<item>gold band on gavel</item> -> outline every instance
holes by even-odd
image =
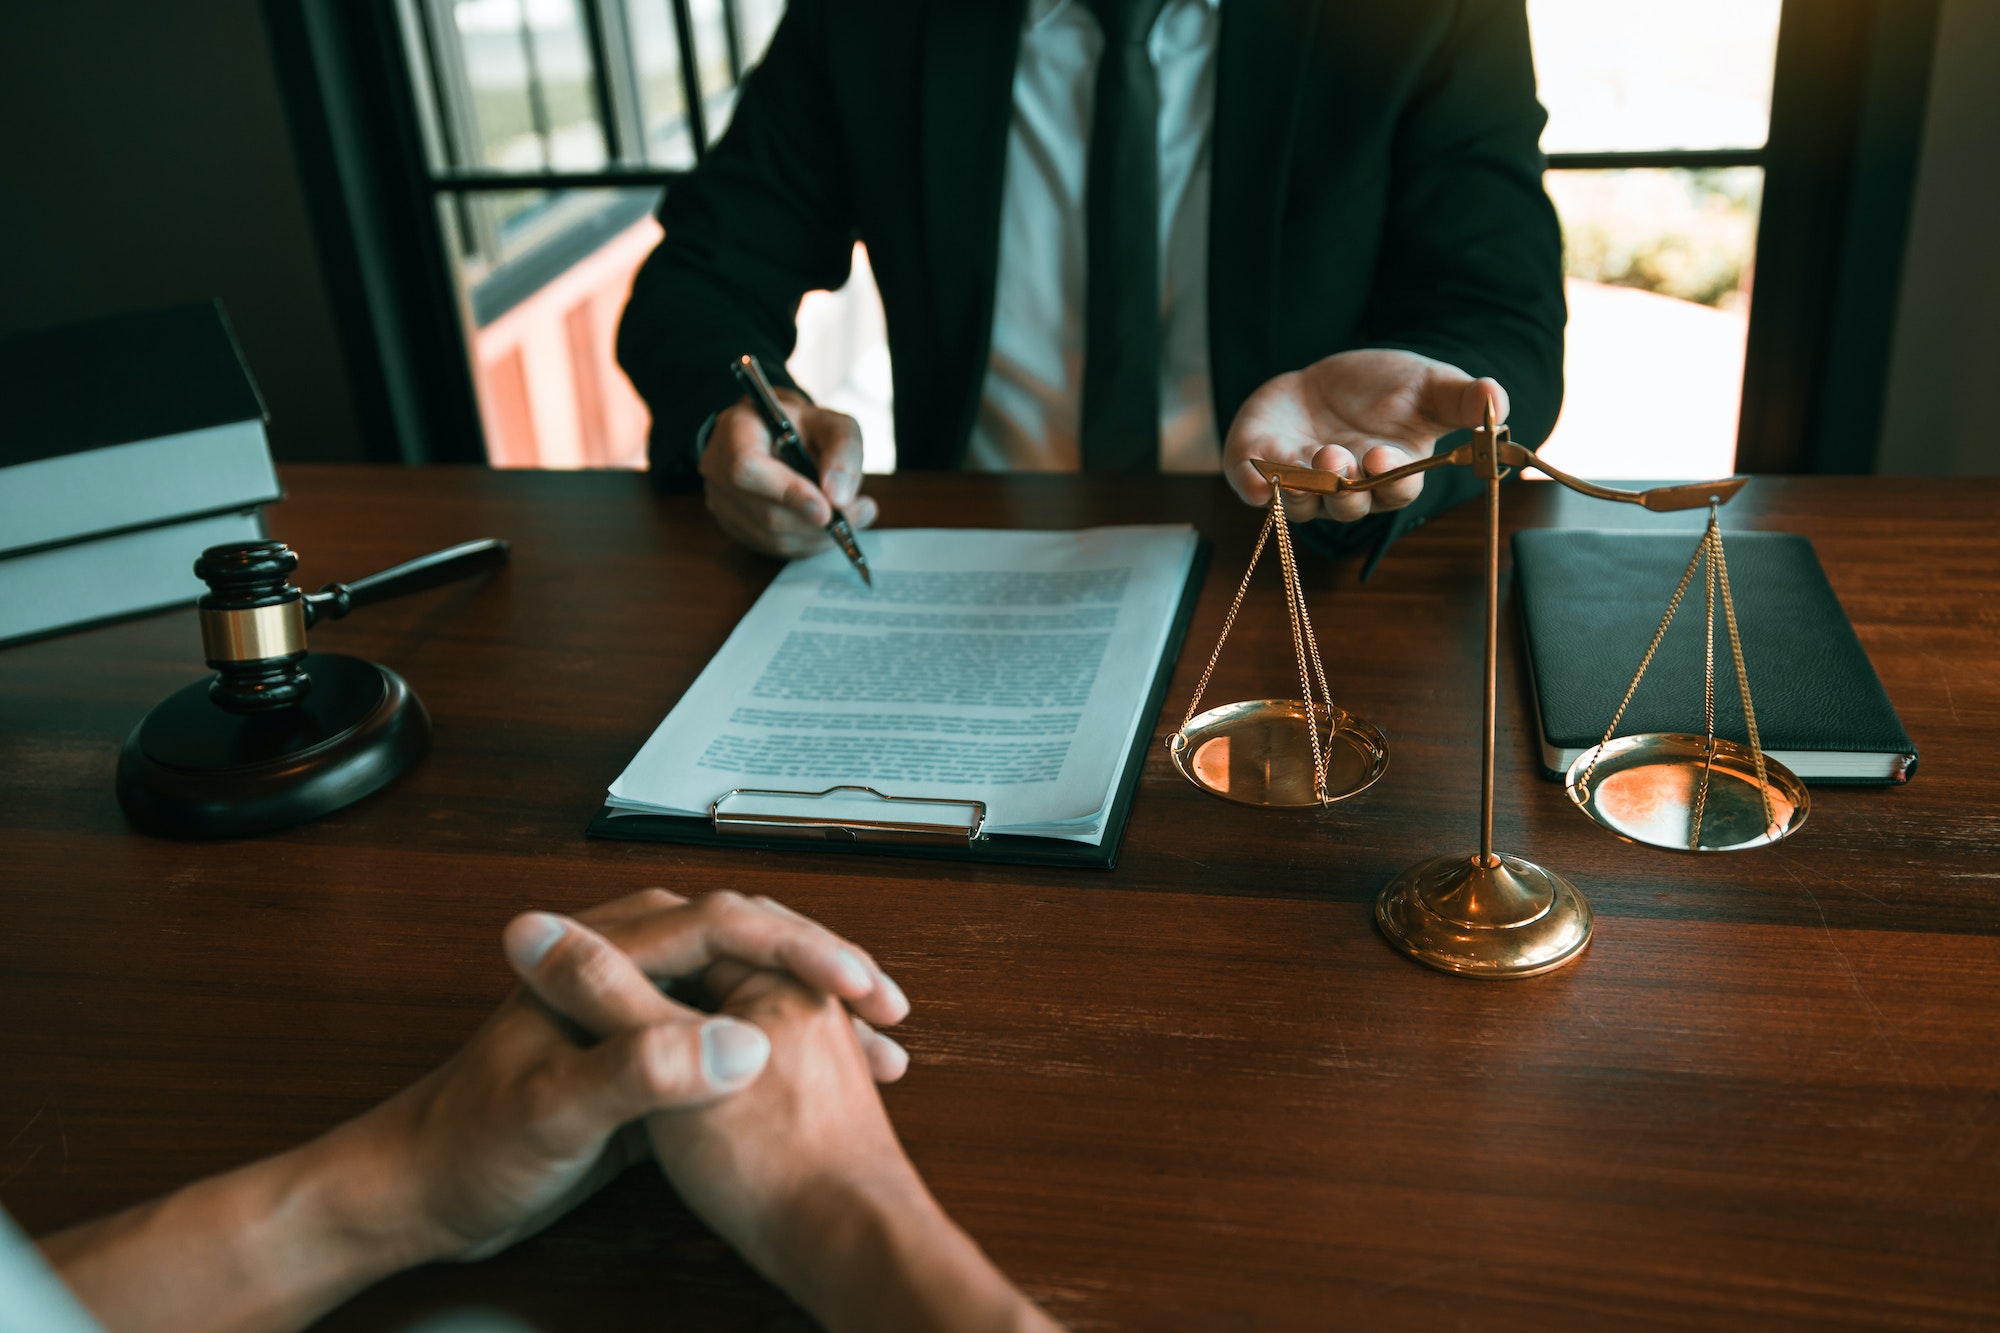
[[[205,659],[212,663],[250,661],[285,656],[305,650],[306,629],[303,600],[295,599],[287,602],[244,610],[200,609],[199,616]]]

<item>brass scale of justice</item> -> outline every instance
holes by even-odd
[[[1376,726],[1333,704],[1303,592],[1283,507],[1282,491],[1330,494],[1367,491],[1444,465],[1470,466],[1487,484],[1486,609],[1482,799],[1478,850],[1437,855],[1405,869],[1383,888],[1376,903],[1376,922],[1391,944],[1421,964],[1463,975],[1508,978],[1546,974],[1578,958],[1590,939],[1593,918],[1588,902],[1570,881],[1553,870],[1493,849],[1501,479],[1530,464],[1579,494],[1664,512],[1709,507],[1708,524],[1601,742],[1578,757],[1565,776],[1569,801],[1602,827],[1633,841],[1697,852],[1744,850],[1777,842],[1801,827],[1811,807],[1803,782],[1761,750],[1716,511],[1748,483],[1744,476],[1635,491],[1603,487],[1568,475],[1511,440],[1488,402],[1485,423],[1458,449],[1360,480],[1292,464],[1251,460],[1274,490],[1266,522],[1182,724],[1167,740],[1174,765],[1196,786],[1232,801],[1271,808],[1325,807],[1370,788],[1386,771],[1389,745]],[[1302,698],[1241,701],[1196,714],[1267,544],[1278,548]],[[1707,632],[1705,734],[1654,733],[1613,738],[1695,575],[1704,564]],[[1715,631],[1718,588],[1748,734],[1748,745],[1715,736]]]

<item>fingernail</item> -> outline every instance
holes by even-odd
[[[844,507],[854,499],[859,489],[857,477],[851,472],[841,470],[830,473],[825,479],[827,495],[835,507]]]
[[[544,912],[534,912],[525,915],[509,934],[508,946],[512,961],[523,970],[532,970],[567,931],[560,918]]]
[[[910,1059],[907,1049],[887,1035],[879,1032],[870,1032],[869,1041],[879,1044],[879,1049],[886,1053],[893,1068],[886,1076],[892,1081],[901,1077],[909,1067]]]
[[[865,991],[872,989],[874,984],[872,975],[860,957],[851,950],[841,949],[836,956],[836,966],[843,984],[852,990]]]
[[[704,1024],[701,1033],[702,1064],[705,1076],[711,1084],[719,1086],[740,1083],[758,1074],[768,1061],[771,1047],[768,1037],[755,1024],[719,1017]]]
[[[897,983],[884,973],[879,984],[885,995],[900,1012],[907,1014],[911,1007],[906,995]]]

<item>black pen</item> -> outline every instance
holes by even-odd
[[[757,408],[773,438],[773,451],[778,458],[797,472],[818,484],[819,474],[798,433],[775,398],[760,362],[753,354],[743,354],[731,367]],[[872,587],[872,576],[852,528],[836,507],[826,530],[857,570],[866,584]]]

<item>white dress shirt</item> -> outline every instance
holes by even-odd
[[[1013,85],[991,350],[966,466],[982,470],[1078,470],[1080,463],[1079,427],[1084,355],[1086,220],[1085,190],[1097,61],[1104,41],[1098,23],[1083,0],[1030,0]],[[1206,296],[1211,131],[1219,0],[1169,0],[1149,35],[1148,50],[1158,77],[1161,294],[1161,471],[1219,472],[1220,446],[1211,402]]]

